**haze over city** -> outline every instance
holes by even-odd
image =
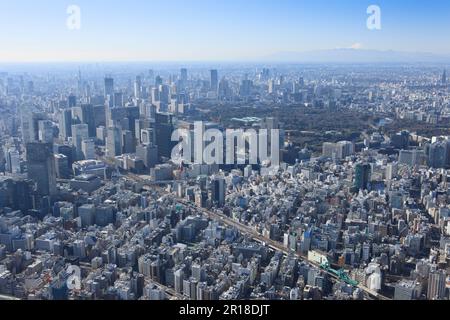
[[[280,309],[305,316],[306,301],[317,300],[313,314],[328,308],[326,302],[383,301],[448,301],[450,297],[450,41],[450,5],[449,1],[283,0],[148,0],[0,1],[0,250],[0,300],[16,305],[17,301],[107,300],[112,301],[140,301],[146,312],[162,309],[166,316],[208,318],[256,316],[260,319],[279,316]],[[136,311],[126,305],[114,304],[123,312]],[[356,314],[355,309],[346,306],[342,315]]]

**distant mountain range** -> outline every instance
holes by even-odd
[[[386,51],[358,49],[344,48],[342,49],[323,50],[299,52],[281,52],[265,57],[264,60],[276,62],[311,62],[324,63],[328,62],[355,63],[416,63],[420,62],[427,63],[450,63],[450,55],[444,55],[422,52],[416,52]]]

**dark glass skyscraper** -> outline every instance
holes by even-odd
[[[106,77],[104,80],[104,98],[108,100],[108,104],[110,107],[114,106],[114,79],[112,78]]]
[[[180,80],[182,85],[185,86],[187,82],[188,78],[187,68],[186,70],[186,68],[182,68],[180,72]]]
[[[218,89],[218,71],[214,69],[212,70],[210,70],[210,90],[216,92]]]
[[[113,95],[114,91],[114,79],[112,78],[108,78],[108,77],[104,79],[104,94],[106,98],[109,95]]]
[[[369,187],[370,178],[371,174],[371,168],[370,164],[368,164],[358,163],[355,168],[354,187],[357,190],[367,190]]]
[[[28,178],[35,182],[36,189],[36,193],[42,196],[49,195],[54,195],[56,192],[56,171],[53,150],[53,145],[50,143],[43,143],[38,142],[27,144],[26,149],[28,172]]]

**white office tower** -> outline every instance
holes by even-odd
[[[112,158],[114,157],[122,154],[122,133],[120,128],[114,127],[109,127],[107,133],[106,143],[107,149],[107,156]]]
[[[391,163],[387,165],[386,170],[386,179],[388,180],[392,180],[397,177],[398,171],[398,165],[395,161],[395,163]]]
[[[95,155],[95,143],[93,139],[86,139],[82,141],[82,147],[83,159],[86,160],[93,160],[96,158]]]
[[[17,173],[21,173],[20,160],[20,153],[15,149],[11,149],[8,151],[7,158],[7,170],[12,173],[14,174]]]
[[[377,291],[381,290],[381,271],[379,265],[375,263],[369,263],[369,264],[365,271],[366,273],[371,275],[367,278],[367,286],[370,290]]]
[[[76,159],[79,160],[83,160],[82,143],[83,140],[85,140],[89,139],[88,125],[86,124],[75,124],[77,125],[72,125],[72,129],[73,145],[75,146],[76,150]]]
[[[142,81],[140,76],[137,76],[134,83],[134,95],[136,99],[140,99],[142,94]]]

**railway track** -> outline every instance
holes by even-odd
[[[275,241],[262,235],[255,230],[246,225],[245,225],[222,214],[209,210],[195,206],[193,203],[177,197],[174,197],[176,201],[184,205],[200,212],[210,219],[220,221],[226,225],[236,228],[242,233],[248,236],[255,241],[268,245],[273,250],[279,251],[286,255],[291,254],[295,255],[298,259],[306,262],[316,267],[320,268],[319,264],[310,260],[305,256],[293,251],[289,251],[284,245],[277,241]],[[391,300],[391,299],[360,284],[356,286],[370,297],[379,300]],[[126,175],[136,182],[139,182],[145,185],[147,181],[134,174]],[[334,274],[326,270],[321,270],[326,273],[335,280],[339,280],[339,278]],[[149,184],[154,186],[156,184]]]

